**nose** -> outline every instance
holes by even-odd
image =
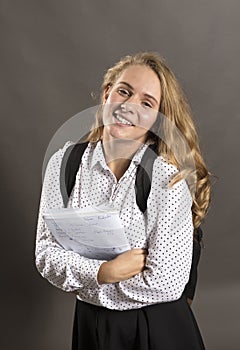
[[[140,103],[137,97],[133,95],[131,96],[130,96],[126,99],[124,103],[121,104],[121,108],[123,112],[128,112],[135,113],[137,108],[138,107]]]

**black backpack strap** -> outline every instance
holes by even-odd
[[[135,184],[136,201],[139,208],[142,212],[143,213],[146,211],[147,207],[147,200],[150,192],[151,186],[152,176],[153,164],[158,155],[157,152],[157,148],[156,144],[152,144],[147,147],[147,148],[143,155],[140,163],[137,169]]]
[[[67,204],[71,193],[75,183],[76,175],[78,171],[81,161],[84,152],[88,145],[88,141],[83,143],[79,143],[69,146],[66,151],[63,157],[61,165],[60,174],[60,188],[63,200],[64,206],[65,207],[67,207]]]
[[[192,261],[192,263],[190,273],[189,280],[185,287],[184,292],[183,292],[186,297],[192,300],[193,300],[195,293],[197,283],[198,273],[197,269],[201,254],[201,244],[203,233],[201,227],[199,227],[194,230],[193,250]]]

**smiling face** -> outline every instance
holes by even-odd
[[[133,140],[144,143],[146,139],[148,130],[152,127],[157,118],[160,104],[161,94],[161,90],[160,81],[157,75],[152,69],[147,66],[141,65],[132,65],[124,70],[113,85],[105,92],[105,103],[103,113],[103,125],[104,123],[103,138],[104,141],[110,141],[114,139]]]

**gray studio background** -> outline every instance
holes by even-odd
[[[0,2],[1,72],[0,84],[1,94],[1,243],[1,350],[65,350],[70,349],[72,323],[74,306],[74,297],[53,287],[37,273],[34,263],[35,230],[42,179],[41,175],[44,156],[50,140],[61,125],[77,113],[96,104],[98,100],[92,100],[91,92],[97,93],[104,71],[125,54],[145,50],[157,51],[164,57],[179,79],[191,103],[203,153],[209,170],[220,178],[213,188],[212,206],[203,226],[205,234],[205,248],[200,262],[198,288],[192,307],[208,350],[240,350],[239,297],[240,293],[239,272],[239,153],[240,143],[239,138],[240,124],[239,109],[240,5],[239,1],[228,0],[197,1],[193,0],[107,1],[6,0]]]

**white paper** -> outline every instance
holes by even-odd
[[[67,250],[72,250],[88,258],[103,260],[108,260],[112,259],[122,252],[131,249],[127,239],[125,235],[124,228],[121,222],[117,211],[109,208],[96,208],[90,207],[83,209],[65,208],[48,210],[44,215],[45,222],[57,241]]]

